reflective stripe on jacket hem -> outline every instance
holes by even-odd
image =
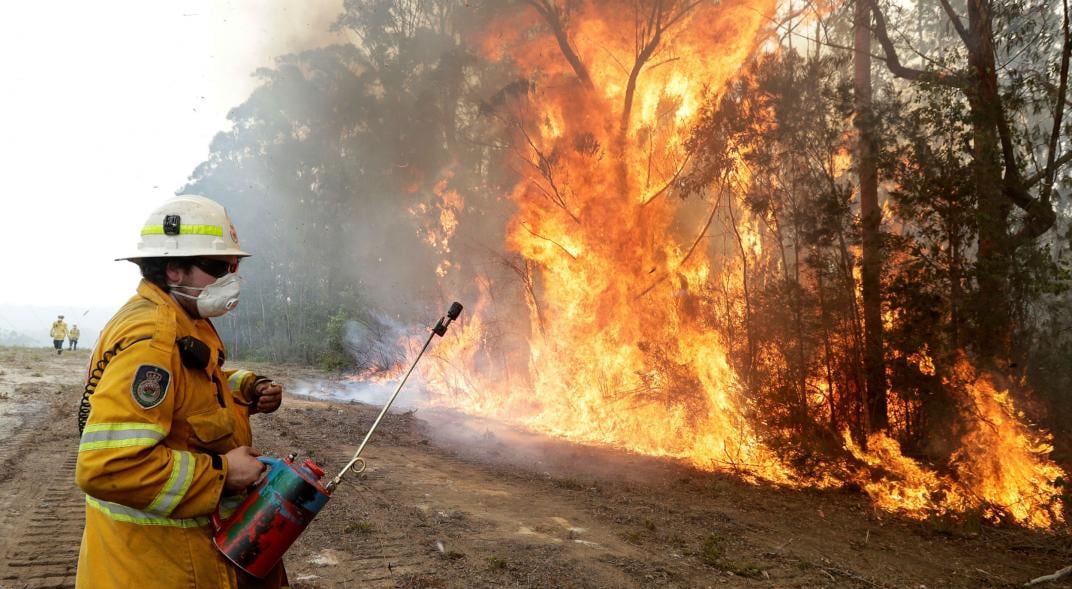
[[[209,517],[204,517],[181,519],[165,518],[151,513],[134,509],[120,504],[99,500],[86,494],[87,505],[94,508],[113,520],[137,525],[160,526],[186,528],[202,527],[209,525]]]

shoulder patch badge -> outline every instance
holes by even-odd
[[[165,369],[156,365],[142,364],[137,370],[131,386],[132,397],[138,405],[145,409],[150,409],[160,404],[165,398],[170,382],[170,373]]]

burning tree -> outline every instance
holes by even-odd
[[[511,58],[525,82],[494,114],[510,135],[511,160],[520,180],[511,194],[519,209],[508,224],[507,245],[526,261],[516,266],[525,284],[530,318],[527,381],[472,379],[465,404],[560,435],[686,459],[705,468],[731,468],[774,481],[826,485],[836,479],[857,481],[885,507],[922,514],[984,510],[989,518],[1046,527],[1064,518],[1055,487],[1063,472],[1049,461],[1045,434],[1026,436],[1021,414],[1004,400],[1009,394],[979,379],[951,378],[951,363],[937,377],[917,352],[911,370],[950,397],[953,417],[941,430],[956,436],[943,457],[949,475],[903,455],[899,444],[886,434],[867,434],[886,427],[884,356],[869,354],[860,302],[858,207],[850,167],[854,146],[848,88],[835,82],[846,60],[773,54],[749,63],[775,14],[775,3],[597,2],[556,3],[525,2],[531,10],[502,17],[481,40],[489,59]],[[890,406],[893,430],[904,433],[918,426],[919,397],[894,393]],[[981,467],[988,448],[1010,438],[1026,466]],[[835,444],[841,429],[854,432],[873,448],[861,449],[849,436],[842,440],[854,460],[831,460],[830,446],[816,459],[814,438]],[[722,249],[704,244],[713,226],[733,232]],[[702,194],[709,205],[704,214],[671,197]],[[864,356],[879,369],[880,384],[868,387]],[[869,407],[867,392],[883,395],[880,405]]]
[[[311,288],[317,320],[340,332],[359,296],[399,315],[404,307],[442,301],[437,291],[466,292],[471,313],[436,352],[443,362],[422,367],[437,402],[586,442],[606,444],[790,485],[857,485],[886,508],[922,515],[977,511],[992,519],[1044,527],[1063,520],[1051,443],[1017,407],[1018,380],[978,374],[965,359],[959,293],[978,288],[968,278],[979,224],[971,216],[974,194],[962,180],[964,120],[949,100],[924,104],[879,91],[873,118],[886,224],[871,227],[887,254],[887,274],[877,283],[880,307],[861,294],[861,218],[850,54],[809,45],[803,53],[772,36],[780,16],[775,0],[521,0],[485,3],[349,0],[338,25],[354,33],[357,44],[289,57],[264,74],[267,85],[232,115],[236,129],[218,140],[193,189],[234,191],[236,202],[280,202],[295,218],[315,221],[282,238],[255,235],[292,264],[271,287],[277,304],[296,288]],[[887,337],[878,350],[877,386],[862,306],[869,301]],[[314,269],[299,264],[309,247],[328,241],[343,254]],[[868,412],[868,392],[889,386],[888,428]],[[1016,459],[992,460],[990,447]],[[269,182],[248,184],[252,169]],[[287,217],[267,223],[286,231]],[[389,323],[358,316],[365,326]]]
[[[529,9],[500,16],[481,42],[490,60],[509,59],[525,77],[527,87],[496,108],[494,116],[511,135],[510,161],[520,180],[510,194],[519,209],[508,224],[507,245],[525,260],[529,314],[528,394],[520,403],[508,392],[520,383],[482,384],[470,393],[484,406],[492,405],[539,428],[579,439],[627,446],[648,453],[685,457],[709,467],[717,464],[770,470],[771,478],[785,478],[748,425],[722,338],[707,322],[711,271],[705,240],[715,206],[696,220],[673,197],[688,156],[683,146],[704,90],[723,86],[760,43],[759,31],[775,7],[737,3],[689,2],[558,3],[525,2]]]

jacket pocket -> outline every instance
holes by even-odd
[[[187,419],[193,433],[192,446],[204,448],[219,453],[224,453],[234,447],[233,437],[235,425],[232,413],[229,409],[216,409],[211,411],[190,415]]]

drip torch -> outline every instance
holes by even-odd
[[[360,456],[366,445],[434,337],[444,336],[450,323],[457,319],[463,308],[460,303],[454,302],[433,328],[422,348],[382,409],[353,456],[343,469],[325,485],[321,482],[324,472],[311,458],[299,465],[294,464],[295,453],[284,459],[263,456],[257,458],[269,467],[269,471],[248,493],[246,497],[230,516],[224,519],[218,511],[211,517],[214,530],[214,542],[219,550],[238,567],[255,577],[263,578],[274,568],[284,554],[322,508],[348,471],[359,473],[365,469],[365,461]]]

